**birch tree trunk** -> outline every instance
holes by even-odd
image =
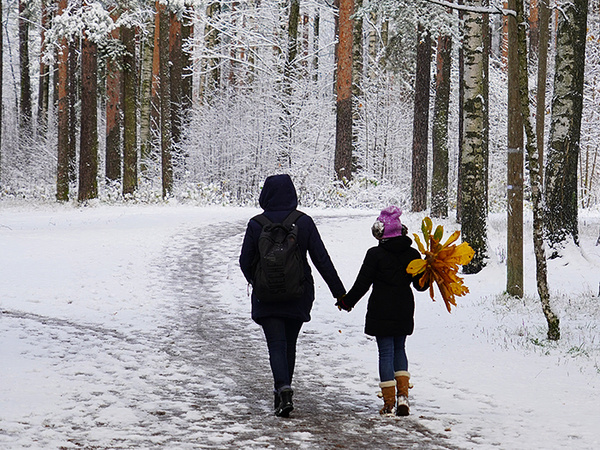
[[[98,172],[98,143],[97,120],[97,44],[84,35],[82,43],[81,64],[82,75],[80,147],[78,200],[81,202],[92,199],[97,198],[98,192],[97,176]]]
[[[507,15],[508,27],[508,125],[507,134],[508,138],[507,147],[508,152],[507,161],[507,203],[508,207],[507,218],[507,294],[523,298],[523,293],[523,120],[519,89],[520,68],[519,63],[519,40],[517,18],[511,15]],[[522,0],[510,0],[507,7],[511,10],[517,11],[517,3]]]
[[[560,249],[570,237],[578,246],[579,241],[578,230],[578,187],[577,178],[583,99],[583,89],[588,0],[570,0],[560,2],[557,29],[557,46],[555,60],[554,92],[552,104],[551,124],[545,176],[546,208],[545,222],[546,238],[553,251],[553,256],[558,256]]]
[[[151,121],[152,97],[153,65],[155,26],[155,19],[153,15],[146,23],[147,34],[146,38],[142,41],[142,56],[140,80],[140,164],[140,171],[143,177],[146,175],[148,162],[150,161],[150,155],[152,146]]]
[[[334,163],[334,168],[338,180],[345,182],[352,180],[352,132],[353,128],[352,107],[352,78],[353,22],[351,17],[354,12],[354,0],[339,0],[339,40],[337,56],[336,101],[336,145]]]
[[[484,74],[482,17],[480,13],[464,12],[464,93],[463,116],[464,125],[463,148],[461,164],[462,173],[461,184],[462,195],[461,218],[462,238],[474,249],[475,254],[471,262],[462,269],[467,273],[478,273],[485,265],[485,259],[487,252],[487,207],[485,199],[485,164],[486,158],[483,151],[484,127],[484,111],[483,92]],[[481,6],[481,0],[465,3],[475,6]]]
[[[538,27],[538,34],[539,38],[538,47],[538,62],[536,104],[536,139],[538,150],[539,166],[544,168],[544,134],[545,128],[546,94],[547,66],[549,35],[549,28],[550,10],[548,6],[548,0],[538,0],[538,16],[539,20]],[[543,184],[543,170],[540,170],[541,181]]]
[[[436,93],[435,98],[432,139],[433,166],[432,171],[431,216],[441,218],[448,218],[448,173],[449,169],[448,154],[448,121],[450,90],[451,56],[452,41],[450,36],[442,36],[438,38],[437,53]]]
[[[138,156],[137,133],[137,75],[136,66],[137,54],[135,38],[135,29],[131,26],[121,26],[121,37],[125,47],[125,53],[123,57],[123,156],[123,195],[133,194],[137,188],[137,168]]]
[[[523,19],[523,0],[517,0],[516,7],[517,14],[519,55],[519,81],[520,101],[524,127],[527,138],[527,153],[529,174],[531,189],[531,196],[533,208],[533,240],[536,263],[536,272],[537,288],[541,303],[542,309],[546,319],[548,327],[547,337],[551,340],[560,340],[560,320],[551,308],[547,275],[547,267],[544,243],[544,233],[543,218],[544,214],[542,180],[539,153],[537,149],[536,136],[530,112],[529,101],[528,83],[526,25]]]
[[[2,0],[0,0],[0,63],[0,83],[0,188],[2,188],[2,160],[3,156],[2,149],[2,141],[3,107],[3,57],[4,53],[3,42],[3,4]]]
[[[427,209],[428,167],[427,161],[428,155],[428,133],[429,111],[429,94],[431,78],[431,40],[430,35],[423,25],[419,23],[417,34],[417,49],[413,127],[412,160],[412,211],[417,212]]]
[[[68,86],[69,46],[66,38],[62,38],[60,43],[58,54],[57,66],[58,70],[58,81],[57,85],[58,89],[57,134],[57,184],[56,195],[57,201],[61,201],[65,202],[69,200],[69,183],[70,179],[69,158],[69,109]],[[61,15],[67,7],[68,0],[60,0],[58,4],[58,10],[57,14]]]

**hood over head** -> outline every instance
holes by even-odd
[[[291,211],[297,208],[298,200],[296,190],[292,181],[288,174],[268,176],[259,197],[259,205],[266,211]]]

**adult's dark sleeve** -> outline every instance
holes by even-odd
[[[369,290],[375,278],[376,268],[376,264],[373,252],[369,250],[366,255],[353,286],[344,298],[344,302],[348,307],[353,308],[358,302]]]
[[[257,254],[257,247],[256,243],[257,241],[255,233],[255,228],[251,221],[247,227],[243,242],[239,261],[240,267],[248,283],[253,284],[252,264]]]
[[[316,226],[311,218],[307,216],[310,221],[310,232],[308,242],[308,250],[311,260],[318,271],[325,281],[334,297],[337,298],[341,297],[346,291],[326,249]]]

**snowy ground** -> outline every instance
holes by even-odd
[[[600,214],[581,214],[581,249],[569,249],[564,259],[551,261],[549,277],[555,309],[561,318],[562,340],[552,344],[545,339],[545,323],[535,293],[534,265],[530,235],[526,236],[526,297],[522,300],[505,297],[505,217],[493,215],[489,221],[490,261],[484,272],[464,278],[471,291],[449,315],[441,301],[431,302],[427,293],[417,294],[416,328],[407,345],[413,387],[411,416],[405,418],[378,417],[376,342],[362,334],[366,297],[350,314],[338,311],[323,281],[317,276],[317,297],[311,323],[306,324],[301,335],[295,384],[295,410],[289,420],[271,416],[271,381],[262,331],[250,320],[247,287],[236,263],[245,225],[255,210],[238,208],[199,208],[188,206],[100,206],[85,208],[51,205],[37,207],[0,203],[0,448],[428,448],[594,449],[600,447],[598,420],[600,416],[600,246],[595,246],[600,228]],[[349,210],[310,210],[347,288],[351,285],[367,248],[375,244],[369,229],[378,212]],[[412,232],[418,230],[422,215],[402,216]],[[459,226],[447,220],[446,229],[451,232]]]

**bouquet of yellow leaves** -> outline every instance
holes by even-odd
[[[424,217],[421,228],[427,249],[423,244],[416,233],[414,237],[420,251],[426,258],[414,260],[407,266],[407,272],[412,275],[423,274],[419,282],[421,287],[430,284],[430,296],[435,302],[433,286],[433,281],[437,284],[448,311],[451,312],[451,305],[456,306],[455,296],[464,296],[470,290],[463,284],[463,279],[458,276],[458,266],[468,264],[474,256],[474,250],[465,242],[458,245],[452,244],[460,237],[460,231],[455,231],[444,244],[441,244],[444,230],[441,225],[436,228],[435,232],[431,234],[433,226],[432,221],[429,217]]]

